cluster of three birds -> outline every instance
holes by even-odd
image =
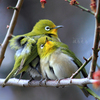
[[[40,21],[36,23],[32,31],[24,35],[12,36],[12,40],[11,38],[10,43],[11,48],[15,49],[16,50],[15,57],[15,62],[14,66],[12,70],[6,78],[3,84],[3,86],[5,86],[7,81],[13,76],[15,76],[19,74],[23,74],[24,72],[28,72],[32,78],[37,77],[42,77],[42,79],[51,79],[55,80],[56,79],[61,80],[59,79],[69,78],[82,64],[81,62],[75,55],[68,47],[66,44],[62,43],[58,37],[57,33],[58,29],[64,27],[61,25],[56,26],[53,22],[47,19],[42,19],[44,20],[38,20]],[[82,71],[81,71],[84,77],[87,77],[87,74],[84,68]],[[75,77],[80,77],[80,73]],[[87,95],[86,92],[85,94]]]

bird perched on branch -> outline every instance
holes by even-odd
[[[38,53],[40,57],[41,70],[42,76],[43,78],[54,79],[61,79],[70,77],[82,64],[80,60],[76,57],[74,53],[70,50],[69,49],[67,45],[61,42],[54,41],[50,38],[46,36],[39,38],[38,42],[37,43],[37,47]],[[87,77],[87,74],[85,68],[81,71],[84,77]],[[77,77],[79,78],[80,76],[78,73]]]
[[[36,59],[35,59],[37,56],[38,55],[36,51],[37,50],[37,46],[33,44],[36,44],[36,41],[33,39],[29,37],[26,37],[25,35],[24,39],[26,39],[25,42],[23,42],[21,43],[22,47],[16,51],[15,56],[15,62],[14,66],[12,70],[8,75],[5,80],[3,84],[3,88],[5,86],[7,81],[13,76],[15,76],[22,73],[26,71],[30,73],[30,74],[33,73],[34,73],[32,77],[38,76],[38,77],[42,75],[39,73],[39,68],[37,72],[37,69],[34,67],[37,67],[38,68],[36,64],[35,63]],[[30,65],[32,63],[30,62],[34,62],[34,65],[32,67],[32,69]]]
[[[40,57],[40,66],[42,77],[42,81],[43,79],[47,80],[50,79],[54,80],[58,80],[60,83],[60,80],[66,78],[70,78],[72,74],[78,70],[78,69],[82,64],[80,60],[76,57],[74,53],[70,50],[69,49],[67,45],[61,42],[54,41],[50,38],[45,36],[40,38],[39,39],[37,43],[37,47],[38,53]],[[86,86],[84,87],[86,88],[78,86],[88,98],[88,96],[89,94],[97,96],[93,91]],[[84,67],[81,71],[84,77],[87,77],[87,74],[85,69]],[[80,73],[78,73],[79,74],[75,77],[77,78],[81,78]]]

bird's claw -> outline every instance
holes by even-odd
[[[31,83],[34,79],[35,78],[31,78],[28,82],[28,85],[31,85]]]
[[[58,87],[64,88],[66,86],[61,86],[60,83],[61,79],[57,79],[57,84],[56,88],[60,88]]]
[[[47,79],[44,79],[42,78],[39,83],[40,87],[43,81],[44,81],[46,86]]]
[[[57,80],[57,84],[56,88],[59,88],[59,86],[61,79],[57,79],[56,82]]]

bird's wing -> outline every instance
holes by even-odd
[[[9,41],[10,43],[10,47],[13,49],[17,50],[22,46],[21,41],[24,37],[25,39],[25,35],[19,35],[17,36],[13,36],[13,38]]]
[[[73,58],[73,62],[78,66],[79,69],[82,65],[81,61],[77,58],[73,52],[66,46],[64,46],[66,45],[62,43],[58,43],[62,46],[60,46],[61,50],[63,53],[68,55]],[[87,77],[88,76],[86,71],[84,67],[81,71],[84,77]]]
[[[35,43],[34,46],[30,45],[28,47],[29,48],[25,48],[25,53],[22,59],[21,60],[19,68],[16,74],[17,75],[24,71],[26,71],[30,63],[36,59],[37,56],[38,58],[37,47]],[[31,65],[34,67],[35,67],[37,66]],[[29,47],[30,46],[30,49]],[[28,50],[28,51],[27,52],[27,50]],[[37,62],[38,64],[38,61]],[[35,61],[35,63],[36,63],[36,62]],[[34,69],[35,69],[36,68],[34,68]]]

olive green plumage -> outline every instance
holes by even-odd
[[[9,79],[10,78],[14,75],[15,76],[27,70],[29,66],[29,64],[32,60],[33,61],[34,58],[37,57],[38,53],[37,55],[36,49],[37,51],[37,46],[33,44],[36,44],[36,41],[34,39],[27,37],[23,37],[25,38],[27,42],[22,44],[22,47],[19,49],[17,51],[15,55],[15,62],[14,66],[12,70],[6,78],[3,84],[4,87],[6,83]],[[37,76],[40,76],[39,73],[35,72],[39,75]],[[36,66],[34,65],[33,65],[34,67]]]

